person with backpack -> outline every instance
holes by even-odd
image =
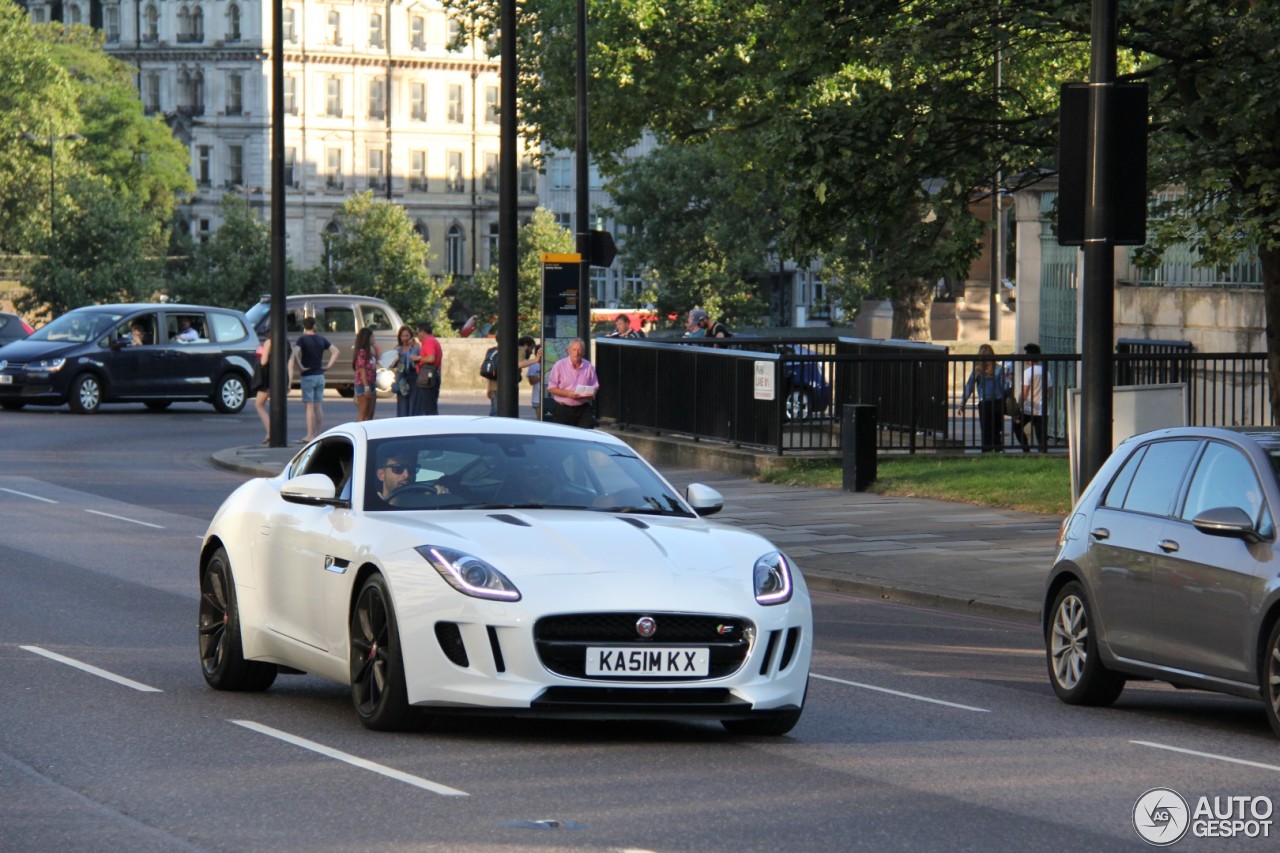
[[[499,349],[496,345],[487,349],[478,374],[487,381],[487,396],[490,402],[489,416],[497,416],[497,369]]]
[[[734,336],[724,323],[718,321],[712,322],[704,309],[694,308],[689,313],[686,337],[726,338]]]
[[[442,357],[442,348],[438,340],[434,337],[432,325],[426,321],[417,323],[417,329],[419,340],[419,352],[413,359],[417,366],[418,371],[416,379],[417,401],[414,413],[418,415],[439,415],[438,403],[441,383]]]

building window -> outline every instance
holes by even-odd
[[[411,167],[409,179],[409,190],[428,191],[427,164],[427,152],[423,150],[416,150],[411,152]]]
[[[78,5],[72,5],[69,10],[69,23],[73,25],[78,25],[82,23],[82,13]]]
[[[148,5],[144,12],[143,41],[151,43],[158,41],[158,13],[157,8],[153,5]]]
[[[191,79],[191,105],[192,115],[204,115],[204,96],[203,75],[201,71],[197,70]]]
[[[31,10],[32,22],[38,24],[42,24],[46,22],[46,17],[44,7],[36,7]]]
[[[384,150],[376,148],[372,148],[367,151],[368,168],[367,172],[368,182],[368,188],[374,190],[385,189]]]
[[[499,155],[496,153],[486,153],[484,157],[485,168],[484,166],[483,184],[485,192],[499,192]]]
[[[337,46],[342,45],[341,26],[341,14],[336,10],[332,10],[328,13],[327,22],[327,44]]]
[[[386,85],[385,80],[379,78],[371,80],[369,84],[369,110],[368,117],[382,120],[386,115],[385,101]]]
[[[537,190],[537,170],[534,164],[534,158],[532,154],[525,154],[521,160],[519,170],[519,192],[526,194],[536,194]]]
[[[463,274],[464,266],[464,241],[462,229],[455,223],[448,230],[446,236],[446,272],[455,275]]]
[[[451,52],[458,52],[463,49],[464,45],[462,41],[462,27],[460,21],[450,16],[447,20],[446,31],[447,31],[446,40],[447,49]]]
[[[293,115],[298,115],[297,100],[297,78],[294,76],[287,76],[284,80],[284,88],[283,92],[284,110],[286,114]]]
[[[233,4],[228,7],[227,14],[227,31],[226,42],[239,42],[241,39],[241,11],[238,5]]]
[[[191,18],[189,9],[185,6],[182,6],[177,13],[177,31],[176,38],[179,43],[189,42],[192,41]]]
[[[452,84],[448,86],[448,109],[447,118],[449,123],[463,123],[464,119],[463,114],[463,89],[462,85]]]
[[[199,145],[197,151],[197,181],[200,186],[207,187],[210,185],[211,146],[207,145]]]
[[[296,162],[296,147],[287,147],[285,151],[284,174],[283,178],[285,187],[297,187],[295,170]]]
[[[210,221],[207,219],[200,219],[198,223],[197,233],[199,245],[206,245],[210,237]]]
[[[243,76],[239,73],[229,73],[227,80],[227,96],[226,115],[240,115],[243,111]]]
[[[118,43],[120,38],[120,23],[119,8],[115,6],[109,6],[104,10],[105,30],[105,38],[107,43]]]
[[[286,43],[297,43],[296,16],[296,10],[292,8],[284,8],[282,11],[282,18],[283,38]]]
[[[485,118],[486,123],[493,124],[500,124],[499,87],[495,86],[488,86],[485,91],[486,105]]]
[[[424,244],[429,244],[429,231],[427,225],[421,220],[417,220],[413,227],[414,232],[417,234]]]
[[[228,148],[228,181],[227,185],[230,187],[240,187],[244,185],[243,145],[230,145]]]
[[[488,258],[487,263],[489,268],[495,268],[499,261],[499,225],[496,221],[489,224],[488,245]]]
[[[326,152],[326,189],[339,190],[343,189],[342,158],[342,150],[338,148],[329,148]]]
[[[201,7],[197,6],[192,10],[191,21],[191,32],[193,41],[199,43],[204,41],[203,12]]]
[[[343,114],[342,103],[341,78],[335,77],[329,77],[326,82],[327,92],[326,115],[333,117],[341,118]]]
[[[426,110],[426,87],[425,83],[416,82],[410,84],[411,119],[417,121],[426,121],[427,117]]]
[[[450,151],[447,155],[446,186],[446,191],[452,193],[464,193],[464,184],[462,172],[462,152]]]
[[[420,15],[412,15],[410,18],[410,45],[413,50],[425,50],[425,18]]]
[[[161,108],[160,99],[160,74],[156,72],[148,72],[145,77],[144,82],[144,99],[145,111],[149,114],[153,114],[159,112]]]
[[[557,225],[572,232],[572,217],[570,212],[556,212],[554,215]]]
[[[375,48],[382,48],[384,45],[384,35],[383,20],[381,14],[375,12],[370,15],[369,46]]]
[[[565,157],[556,157],[552,159],[550,173],[550,188],[553,190],[564,190],[571,188],[571,171],[569,158]]]

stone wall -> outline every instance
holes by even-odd
[[[1116,289],[1116,339],[1128,338],[1190,341],[1198,352],[1253,353],[1265,352],[1263,295],[1260,288],[1212,288],[1118,285]]]

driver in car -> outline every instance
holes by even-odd
[[[417,471],[415,451],[402,445],[390,445],[379,450],[375,475],[380,487],[376,495],[385,503],[390,504],[396,492],[406,486],[414,484]],[[431,484],[423,483],[419,485],[426,491],[434,490],[435,494],[445,494],[448,490],[440,483]]]

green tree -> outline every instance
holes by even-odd
[[[205,244],[193,246],[189,270],[174,283],[172,295],[186,302],[233,307],[243,310],[256,303],[263,294],[269,291],[271,270],[271,238],[269,226],[256,216],[244,197],[234,194],[226,194],[221,201],[222,224]]]
[[[69,182],[68,204],[58,211],[57,232],[46,236],[40,248],[42,256],[32,267],[25,292],[15,301],[19,310],[36,316],[47,311],[55,316],[86,304],[114,302],[149,301],[155,297],[161,285],[160,251],[165,242],[154,220],[129,198],[119,195],[109,181],[97,176],[79,176]]]
[[[527,222],[518,229],[518,266],[517,283],[518,334],[540,336],[542,319],[542,253],[572,253],[576,251],[574,237],[568,230],[558,224],[551,212],[539,206]],[[488,269],[480,271],[468,281],[458,282],[456,299],[483,322],[497,319],[498,313],[499,268],[495,265]]]
[[[656,306],[659,314],[682,313],[697,305],[729,323],[759,325],[764,319],[767,299],[758,277],[773,265],[774,249],[778,235],[774,182],[760,172],[740,170],[741,158],[719,149],[716,140],[698,145],[667,145],[639,160],[625,165],[610,184],[617,220],[628,234],[622,253],[628,266],[646,271],[646,276],[658,284]]]
[[[450,282],[433,279],[428,270],[429,248],[416,232],[402,206],[374,198],[370,191],[349,197],[334,216],[340,230],[327,239],[327,251],[332,285],[340,292],[364,294],[385,299],[406,321],[429,320],[441,332],[449,327],[445,294]]]
[[[50,220],[50,188],[49,137],[66,135],[78,128],[80,120],[71,77],[55,58],[48,43],[38,37],[26,11],[11,0],[0,0],[0,141],[0,219],[0,253],[26,253],[47,237]]]

